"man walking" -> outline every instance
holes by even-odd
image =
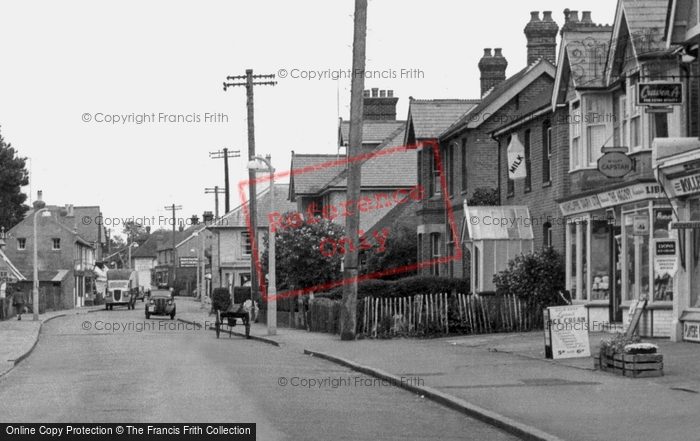
[[[21,315],[25,307],[25,302],[26,304],[24,293],[19,289],[17,289],[14,294],[13,299],[13,305],[16,309],[16,311],[18,316],[18,320],[21,320]]]

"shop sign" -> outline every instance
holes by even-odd
[[[598,197],[601,207],[609,207],[622,204],[639,201],[652,197],[658,197],[661,193],[661,187],[657,184],[636,184],[634,185],[599,194]]]
[[[686,341],[700,342],[700,322],[684,322],[684,329],[683,334]]]
[[[654,82],[650,83],[638,83],[637,106],[668,105],[679,106],[683,104],[683,85],[679,82]]]
[[[606,153],[598,159],[597,163],[598,167],[597,168],[601,173],[610,178],[616,178],[623,177],[632,170],[632,159],[624,153],[615,151]]]
[[[633,218],[633,236],[644,236],[649,235],[649,222],[648,215],[635,215]]]
[[[700,228],[700,221],[675,221],[670,223],[670,228],[673,229],[687,229]]]
[[[700,174],[696,174],[694,175],[670,180],[670,183],[676,195],[677,196],[695,193],[700,192]]]
[[[664,239],[655,241],[654,270],[657,276],[662,278],[667,275],[670,277],[674,277],[678,270],[678,264],[677,243],[675,239]]]
[[[0,283],[17,283],[18,279],[13,275],[7,267],[0,267]]]
[[[590,345],[588,335],[588,328],[586,308],[584,305],[568,306],[548,307],[549,319],[546,323],[546,327],[551,336],[551,344],[552,358],[556,359],[563,358],[590,357]]]
[[[564,216],[585,212],[597,210],[602,207],[596,195],[592,195],[594,196],[590,196],[569,201],[560,204],[560,208]]]
[[[197,257],[179,257],[179,266],[182,267],[197,267],[198,261],[197,263],[198,259]]]

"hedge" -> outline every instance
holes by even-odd
[[[376,298],[389,298],[411,296],[419,294],[440,293],[449,293],[453,291],[465,294],[470,292],[470,282],[469,278],[453,278],[434,276],[413,276],[392,281],[377,279],[370,279],[362,281],[358,283],[358,300],[362,299],[368,296]],[[338,300],[342,299],[343,291],[343,287],[340,286],[326,292],[315,294],[316,297]]]

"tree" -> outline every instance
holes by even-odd
[[[314,223],[308,225],[308,218],[302,226],[277,231],[275,235],[276,272],[277,288],[278,292],[288,289],[303,289],[310,288],[339,280],[342,276],[340,271],[342,254],[338,252],[331,253],[329,246],[324,246],[325,256],[322,252],[321,245],[330,243],[330,239],[338,243],[344,236],[344,227],[324,219],[316,218]],[[268,274],[268,267],[269,239],[267,234],[264,239],[264,250],[261,263],[264,273]],[[282,218],[286,218],[292,213],[285,213]]]
[[[145,233],[145,228],[143,225],[130,220],[125,222],[123,227],[122,232],[125,236],[128,242],[136,241],[140,237]]]
[[[19,157],[15,149],[10,144],[6,142],[0,133],[0,227],[4,227],[8,230],[21,221],[29,208],[25,203],[27,195],[21,192],[21,187],[29,184],[29,179],[28,172],[26,168],[26,158]]]
[[[384,250],[379,253],[376,246],[372,249],[365,251],[367,258],[367,263],[366,268],[363,272],[367,274],[372,274],[381,271],[395,269],[400,269],[417,263],[417,233],[415,229],[405,225],[391,228],[387,237]],[[382,278],[392,280],[416,275],[416,270],[411,271],[404,271],[396,274],[385,276]]]
[[[467,203],[470,206],[499,206],[499,193],[497,188],[492,188],[480,187],[475,189],[474,193],[472,194],[472,198],[469,199]]]

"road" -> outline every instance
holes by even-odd
[[[165,318],[145,320],[142,308],[131,311],[125,309],[57,318],[44,324],[38,345],[30,356],[0,380],[0,412],[3,422],[70,423],[183,423],[256,422],[258,440],[415,440],[436,439],[510,440],[515,438],[483,423],[393,386],[376,384],[377,380],[336,365],[286,349],[238,337],[216,339],[213,332]]]

